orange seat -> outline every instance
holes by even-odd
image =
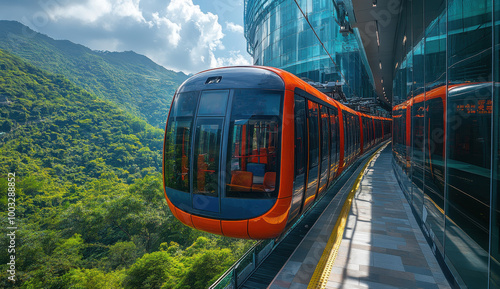
[[[266,172],[263,181],[264,189],[266,192],[273,191],[275,190],[276,176],[276,172]]]
[[[268,152],[267,148],[261,148],[259,154],[260,155],[259,159],[260,159],[259,163],[267,164],[267,156]]]
[[[276,174],[275,172],[266,172],[264,176],[263,183],[264,184],[254,184],[252,187],[252,191],[259,192],[271,192],[275,190]]]
[[[230,183],[231,189],[231,190],[236,191],[251,191],[252,184],[253,182],[253,173],[246,171],[232,171],[231,184]]]

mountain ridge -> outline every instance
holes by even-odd
[[[176,88],[188,77],[185,73],[171,71],[157,64],[147,57],[132,51],[116,52],[92,50],[80,44],[76,44],[68,40],[56,40],[48,36],[35,31],[28,27],[16,21],[0,20],[0,47],[5,50],[26,60],[30,63],[49,72],[63,75],[78,86],[99,97],[113,102],[122,108],[144,119],[155,127],[164,128],[168,111]]]

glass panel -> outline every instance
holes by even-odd
[[[237,90],[234,94],[232,105],[230,122],[226,178],[227,190],[226,197],[256,198],[268,198],[275,197],[277,192],[279,144],[280,109],[281,105],[282,93],[278,92],[259,90]]]
[[[424,201],[428,216],[427,221],[429,228],[433,233],[429,234],[436,237],[439,245],[443,246],[444,230],[444,179],[445,175],[444,156],[444,119],[445,115],[443,99],[446,100],[445,90],[441,90],[442,94],[433,99],[426,100],[426,135],[427,141],[425,151],[425,187],[424,189],[425,197]]]
[[[194,112],[198,98],[198,92],[190,92],[176,95],[168,121],[166,131],[164,152],[165,176],[165,185],[170,188],[185,192],[190,192],[189,170],[190,166],[191,136],[191,130]]]
[[[328,109],[328,107],[320,105],[321,121],[321,162],[320,185],[320,191],[326,188],[327,183],[328,179],[329,167],[329,140],[330,136],[329,134],[330,130]]]
[[[426,0],[425,5],[426,17],[433,15],[432,21],[426,29],[425,48],[425,80],[426,86],[424,120],[424,144],[424,170],[423,174],[424,180],[424,207],[423,220],[426,224],[433,242],[437,244],[439,251],[443,252],[442,248],[444,236],[444,178],[445,174],[444,167],[444,120],[445,114],[444,107],[446,100],[446,90],[444,86],[446,85],[446,14],[443,10],[446,2],[442,0]]]
[[[412,147],[411,168],[411,178],[413,185],[413,198],[414,206],[418,214],[425,220],[426,219],[422,216],[423,212],[423,164],[424,158],[423,154],[424,142],[424,108],[423,95],[420,95],[415,98],[414,103],[411,107],[412,114],[411,125]]]
[[[467,285],[473,288],[486,288],[486,283],[489,230],[489,222],[491,146],[491,83],[462,86],[461,88],[450,89],[448,97],[447,168],[448,201],[447,216],[451,221],[447,223],[446,255],[454,264]],[[475,258],[473,263],[468,262],[473,257]]]
[[[198,113],[198,116],[210,116],[212,115],[221,116],[225,115],[229,90],[215,90],[213,91],[203,91],[200,98],[200,105]]]
[[[500,17],[500,0],[495,0],[494,3],[495,10],[494,15],[494,57],[493,78],[494,84],[493,91],[494,95],[493,104],[493,138],[493,174],[493,194],[492,205],[493,207],[491,221],[492,221],[491,244],[491,255],[490,259],[491,263],[490,272],[490,288],[500,288],[500,210],[500,197],[499,193],[500,183],[500,162],[499,158],[500,154],[500,87]]]
[[[488,284],[488,265],[490,210],[491,152],[491,127],[492,93],[491,89],[492,69],[492,46],[491,9],[492,1],[448,0],[448,79],[449,89],[447,103],[447,186],[446,212],[450,221],[446,223],[445,253],[449,262],[469,288],[486,288]]]
[[[318,186],[319,160],[319,117],[318,104],[308,101],[308,115],[307,117],[308,121],[307,126],[308,124],[309,150],[309,167],[306,197],[305,204],[309,203],[309,201],[313,199],[317,191]]]
[[[186,93],[182,93],[177,95],[173,104],[173,110],[170,117],[192,116],[194,115],[194,111],[197,105],[199,92],[190,92]]]
[[[191,119],[174,121],[171,117],[166,131],[165,148],[165,185],[170,188],[185,192],[190,192],[189,181],[189,170],[190,166],[189,157],[192,121]]]
[[[194,171],[195,175],[193,181],[194,193],[202,194],[212,196],[218,196],[219,164],[219,157],[223,119],[198,119],[196,127],[196,134],[194,152]]]

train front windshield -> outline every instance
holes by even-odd
[[[272,198],[277,196],[277,182],[278,178],[281,113],[282,91],[247,89],[237,89],[235,90],[211,90],[181,93],[177,95],[172,107],[166,130],[164,162],[165,184],[181,203],[196,210],[210,211],[214,213],[221,213],[220,198]],[[192,194],[192,197],[182,197],[181,192]]]

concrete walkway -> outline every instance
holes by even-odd
[[[440,268],[412,214],[409,206],[397,182],[391,165],[392,155],[391,148],[389,145],[372,161],[364,175],[359,188],[355,196],[342,241],[326,288],[450,288]]]
[[[390,144],[371,161],[356,192],[338,253],[326,284],[326,288],[342,288],[346,289],[367,288],[450,288],[436,260],[422,234],[412,214],[409,206],[395,178],[391,163],[392,154]],[[274,289],[291,288],[306,288],[325,247],[343,202],[334,199],[330,205],[309,232],[269,287]],[[351,187],[345,186],[336,198],[341,196]]]

